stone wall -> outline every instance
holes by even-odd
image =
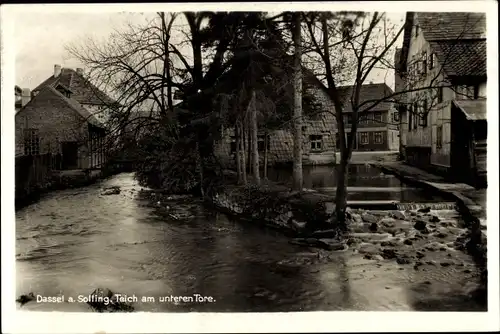
[[[230,189],[215,195],[211,199],[211,203],[219,209],[230,214],[242,217],[273,228],[281,230],[288,234],[297,235],[307,234],[317,230],[331,229],[332,225],[328,222],[334,207],[328,201],[328,197],[317,193],[294,194],[283,190],[263,187],[259,188],[252,186],[245,187],[241,186]]]

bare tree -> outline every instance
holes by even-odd
[[[301,191],[303,184],[302,157],[302,78],[302,36],[301,32],[302,16],[301,11],[293,13],[292,31],[294,48],[294,75],[293,79],[294,87],[294,105],[293,152],[293,189]]]
[[[340,162],[338,168],[337,188],[335,201],[336,205],[335,214],[336,221],[341,229],[346,229],[347,187],[348,171],[360,119],[364,118],[381,103],[403,103],[412,107],[407,109],[417,119],[427,118],[429,110],[436,104],[437,95],[429,99],[429,92],[436,92],[441,87],[450,87],[450,83],[443,78],[441,70],[435,73],[422,84],[417,78],[408,80],[407,73],[401,73],[405,78],[406,85],[396,92],[387,93],[382,97],[367,99],[360,96],[361,90],[368,77],[376,70],[399,70],[394,67],[393,56],[396,45],[405,30],[405,24],[398,28],[388,20],[384,13],[349,13],[308,13],[305,20],[307,35],[307,51],[315,55],[320,61],[320,68],[324,71],[318,77],[324,85],[335,106],[334,112],[337,122],[338,138],[340,149]],[[349,89],[339,88],[339,82],[345,79],[341,74],[353,70],[352,84]],[[344,123],[344,116],[348,108],[353,119],[349,129],[350,136],[347,137],[348,129]],[[403,96],[411,96],[411,99],[399,99]],[[334,71],[335,64],[341,67]],[[409,64],[409,68],[414,68],[414,64]],[[415,75],[413,70],[409,75]],[[420,60],[415,60],[416,65]]]

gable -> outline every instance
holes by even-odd
[[[73,112],[83,120],[91,124],[102,128],[103,125],[96,117],[80,104],[76,101],[66,97],[54,88],[49,86],[40,90],[29,103],[16,114],[16,118],[18,115],[22,115],[28,111],[38,110],[36,109],[50,107],[51,110],[57,110],[61,108],[67,109]]]
[[[109,105],[116,103],[116,102],[99,89],[80,74],[75,71],[75,70],[67,68],[63,68],[59,76],[56,79],[53,75],[47,79],[34,89],[34,91],[39,91],[45,87],[55,87],[60,84],[72,92],[71,98],[82,104]]]

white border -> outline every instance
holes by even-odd
[[[413,331],[487,331],[499,329],[499,303],[498,239],[499,234],[498,213],[498,60],[496,51],[498,47],[498,4],[493,1],[445,1],[414,2],[370,2],[276,3],[209,3],[135,4],[67,5],[2,5],[1,10],[1,32],[2,54],[1,60],[2,106],[1,126],[2,166],[2,332],[17,333],[38,333],[42,332],[61,333],[94,333],[99,331],[127,333],[164,332],[298,332]],[[438,312],[429,313],[403,312],[313,312],[291,313],[216,313],[166,314],[144,313],[121,314],[65,313],[58,312],[44,313],[15,311],[15,270],[14,243],[15,237],[14,194],[14,96],[11,91],[15,84],[14,75],[14,62],[13,15],[27,11],[48,12],[105,12],[128,11],[147,12],[151,11],[222,10],[229,11],[267,11],[300,10],[304,11],[323,10],[346,10],[404,12],[409,9],[413,11],[483,11],[487,12],[488,50],[488,167],[489,172],[488,207],[488,226],[489,311],[484,313],[461,313]]]

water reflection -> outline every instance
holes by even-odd
[[[395,187],[400,187],[401,183],[397,178],[391,175],[385,175],[378,169],[369,165],[348,165],[349,172],[348,179],[349,186]],[[337,185],[337,180],[338,166],[303,166],[303,180],[305,188],[311,188],[334,187]],[[270,180],[287,183],[292,181],[292,171],[289,169],[282,168],[280,169],[270,169],[268,172],[268,177]]]
[[[361,165],[348,165],[349,172],[348,177],[348,200],[355,201],[364,200],[362,201],[379,200],[396,201],[409,203],[414,202],[442,201],[442,198],[421,189],[411,188],[407,186],[394,176],[382,173],[380,169],[367,164]],[[338,166],[303,166],[303,184],[304,188],[314,189],[334,196],[337,183]],[[273,181],[289,184],[292,182],[292,170],[283,168],[281,169],[270,169],[268,172],[268,178]]]

